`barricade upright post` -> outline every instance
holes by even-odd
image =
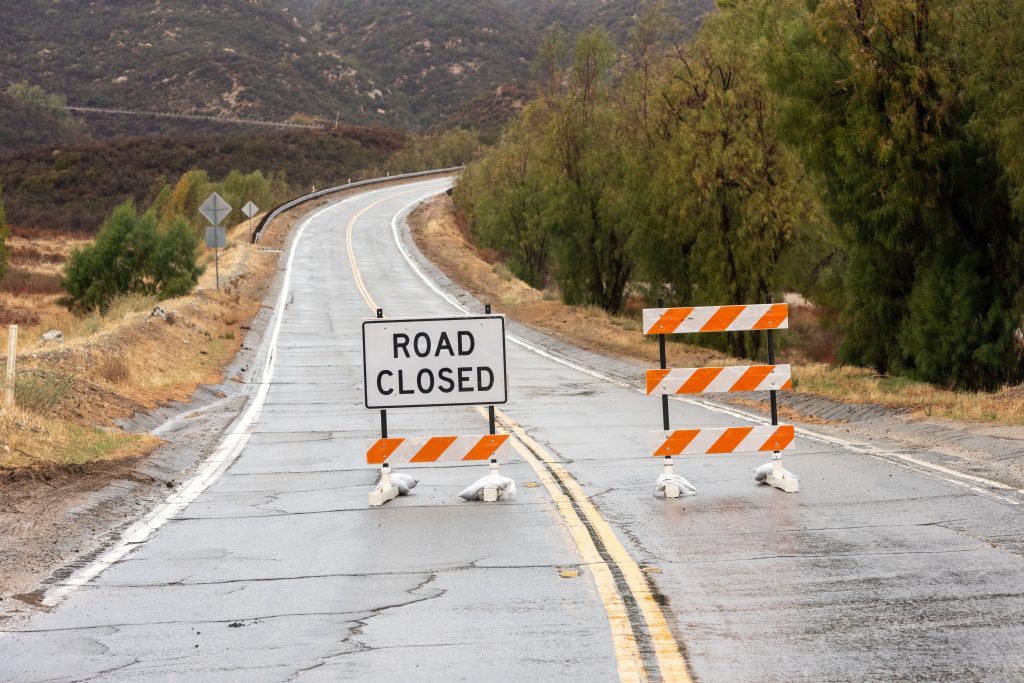
[[[795,477],[787,476],[782,464],[782,456],[780,451],[774,451],[771,463],[773,471],[764,480],[770,485],[786,492],[797,492],[799,487],[798,481]],[[778,391],[773,388],[770,392],[770,407],[772,426],[778,426]],[[767,349],[768,365],[775,366],[774,330],[768,328],[767,333]],[[769,291],[765,298],[766,304],[773,304],[773,296]]]
[[[667,360],[666,334],[658,334],[659,348],[660,369],[664,370],[668,369]],[[662,407],[663,429],[666,431],[670,431],[669,398],[667,394],[663,394],[661,398]],[[668,481],[665,486],[664,492],[666,498],[679,498],[681,495],[681,490],[678,484],[672,481]],[[663,476],[670,477],[674,476],[672,458],[669,456],[664,458]],[[659,298],[656,303],[660,309],[664,306],[664,299]]]
[[[493,486],[484,487],[482,498],[483,502],[497,502],[499,496],[499,492],[497,488]],[[488,412],[489,434],[496,435],[496,428],[495,409],[493,405],[487,405]],[[497,458],[491,458],[489,466],[489,474],[496,476],[500,476],[499,465]],[[484,311],[486,315],[492,315],[492,308],[490,304],[485,304]]]
[[[778,413],[777,390],[773,389],[769,391],[770,399],[770,406],[772,425],[777,427],[778,423]],[[770,329],[767,332],[767,359],[769,365],[775,366],[774,330]],[[773,475],[777,477],[782,477],[781,453],[778,451],[773,452]],[[765,299],[767,304],[773,303],[773,294],[767,293]]]
[[[659,334],[660,369],[667,370],[667,361],[666,338],[666,334]],[[669,404],[669,398],[667,394],[662,394],[662,401],[663,430],[670,431]],[[661,309],[664,305],[663,299],[659,298],[656,305]]]
[[[389,464],[385,462],[381,465],[380,476],[380,481],[377,487],[369,495],[369,506],[374,507],[381,506],[399,495],[399,489],[391,482],[391,472]],[[388,434],[387,411],[383,409],[380,411],[381,423],[381,438],[384,439],[388,438]],[[382,308],[378,308],[376,312],[376,317],[381,320],[384,316]]]

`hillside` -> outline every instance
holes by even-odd
[[[407,109],[410,124],[430,125],[455,111],[459,105],[502,84],[525,77],[537,43],[536,27],[526,24],[512,12],[494,1],[452,0],[442,3],[419,4],[401,0],[336,0],[322,3],[315,11],[315,33],[326,45],[351,47],[365,62],[376,66],[382,86],[382,107]]]
[[[53,230],[89,236],[95,232],[112,209],[128,197],[141,204],[149,203],[165,182],[174,183],[184,172],[201,167],[215,179],[221,179],[234,168],[246,172],[257,170],[279,173],[296,192],[314,185],[341,184],[350,177],[382,167],[386,159],[403,146],[407,136],[394,131],[368,128],[343,128],[336,131],[261,131],[258,136],[244,129],[214,137],[207,134],[190,136],[134,138],[50,150],[40,149],[0,158],[0,169],[8,221],[26,235],[38,230]]]
[[[0,4],[0,23],[7,28],[0,48],[0,91],[13,82],[26,81],[67,97],[69,104],[285,120],[294,117],[362,124],[423,128],[444,123],[472,101],[495,92],[500,86],[525,83],[542,31],[556,21],[572,32],[594,23],[604,26],[622,40],[642,0],[453,0],[426,2],[403,0],[222,0],[216,4],[176,0],[28,0]],[[713,4],[713,0],[673,0],[668,7],[686,28]]]
[[[161,111],[192,112],[286,119],[295,113],[333,118],[340,109],[349,123],[374,120],[372,98],[360,94],[374,89],[373,81],[365,79],[353,58],[318,46],[293,18],[269,0],[222,0],[214,5],[186,0],[98,0],[86,3],[69,0],[26,0],[16,3],[0,3],[0,25],[5,26],[5,40],[0,47],[1,72],[7,82],[28,81],[65,95],[73,104]]]

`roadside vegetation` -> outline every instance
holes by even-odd
[[[212,257],[202,244],[203,223],[197,207],[213,191],[219,191],[237,208],[250,199],[270,205],[284,198],[287,190],[274,174],[230,172],[221,182],[212,182],[205,172],[196,170],[160,190],[152,204],[139,211],[130,199],[113,211],[94,241],[75,240],[60,232],[12,236],[6,241],[11,265],[0,283],[0,326],[19,325],[19,368],[15,387],[16,407],[0,416],[0,472],[39,471],[145,454],[160,442],[152,436],[124,433],[114,422],[168,402],[187,400],[198,384],[219,382],[224,368],[237,353],[247,323],[258,311],[277,256],[248,246],[248,223],[237,223],[221,256],[222,291],[214,291],[213,273],[206,266]],[[42,336],[53,329],[62,332],[62,339],[48,341]]]
[[[415,211],[409,219],[418,248],[447,275],[481,301],[493,304],[494,310],[562,340],[597,353],[644,362],[655,368],[658,355],[656,339],[642,335],[640,322],[631,308],[615,315],[595,305],[570,305],[562,302],[554,285],[541,290],[519,279],[495,250],[475,245],[470,226],[448,197],[442,197]],[[882,376],[870,369],[824,363],[817,359],[835,346],[818,321],[814,310],[799,304],[791,305],[791,328],[775,337],[780,344],[779,362],[793,363],[795,391],[826,397],[840,402],[882,405],[897,410],[906,410],[911,417],[938,417],[977,423],[1024,425],[1024,386],[1007,387],[992,392],[949,389],[906,377]],[[680,342],[668,344],[668,360],[670,367],[710,367],[736,364],[736,358],[722,351]],[[817,421],[817,417],[799,414],[784,406],[781,411],[784,418]],[[767,412],[767,403],[743,401],[745,407]]]
[[[675,306],[760,302],[766,293],[797,293],[814,318],[822,348],[816,359],[867,369],[842,371],[910,395],[908,380],[961,390],[998,390],[1024,381],[1020,336],[1024,299],[1024,149],[1024,111],[1024,7],[995,0],[849,3],[829,0],[722,0],[693,40],[681,46],[668,39],[671,24],[655,3],[640,15],[624,50],[618,50],[601,30],[586,31],[570,46],[557,30],[548,33],[536,61],[539,95],[510,123],[500,141],[468,169],[454,196],[476,244],[497,253],[511,272],[539,290],[555,291],[564,302],[632,315],[661,296]],[[739,357],[763,355],[763,340],[754,335],[725,335],[700,341]],[[850,383],[822,375],[821,382],[844,394]]]
[[[52,470],[143,455],[161,443],[154,437],[122,431],[115,422],[172,401],[187,401],[198,384],[221,382],[224,368],[236,354],[249,321],[258,311],[278,256],[247,247],[247,224],[239,224],[231,229],[228,248],[221,253],[221,292],[215,292],[212,267],[201,273],[194,293],[179,292],[169,299],[151,291],[110,292],[105,304],[88,309],[72,305],[60,283],[72,255],[95,246],[55,232],[45,238],[14,235],[8,241],[11,254],[10,272],[0,283],[0,323],[6,339],[7,324],[19,324],[19,353],[15,409],[0,413],[0,475],[17,473],[49,476]],[[146,222],[127,205],[116,210],[111,222]],[[211,256],[194,250],[189,254],[201,271]],[[41,336],[52,329],[63,332],[63,341],[45,341]],[[178,220],[178,232],[185,232],[184,223]],[[189,240],[195,243],[194,233],[188,228]],[[162,314],[152,314],[159,304]]]

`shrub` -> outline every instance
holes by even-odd
[[[153,295],[160,299],[184,295],[194,287],[202,270],[196,263],[197,236],[184,219],[176,218],[164,227],[158,227],[156,216],[152,211],[139,215],[130,199],[115,209],[93,244],[73,252],[65,269],[62,284],[68,293],[72,307],[81,310],[107,310],[115,296],[131,293]]]

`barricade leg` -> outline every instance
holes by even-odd
[[[681,494],[680,488],[677,482],[669,480],[673,474],[673,463],[671,457],[666,457],[665,459],[663,473],[669,479],[665,485],[665,498],[679,498]]]
[[[387,462],[381,465],[381,477],[380,481],[374,490],[369,495],[369,504],[371,507],[376,506],[381,506],[399,495],[399,489],[391,482],[391,471]]]
[[[781,452],[774,452],[772,461],[761,467],[767,469],[770,464],[770,470],[763,479],[764,483],[788,493],[794,493],[799,491],[799,480],[794,474],[784,469],[782,463]]]
[[[499,489],[494,485],[484,487],[482,497],[483,502],[497,502],[499,495]],[[499,464],[497,460],[492,458],[489,466],[490,474],[500,478]]]
[[[656,481],[654,495],[657,497],[659,493],[663,493],[665,498],[678,498],[683,496],[696,495],[696,489],[690,482],[681,476],[674,473],[673,466],[673,462],[671,457],[665,457],[664,462],[663,471]]]

